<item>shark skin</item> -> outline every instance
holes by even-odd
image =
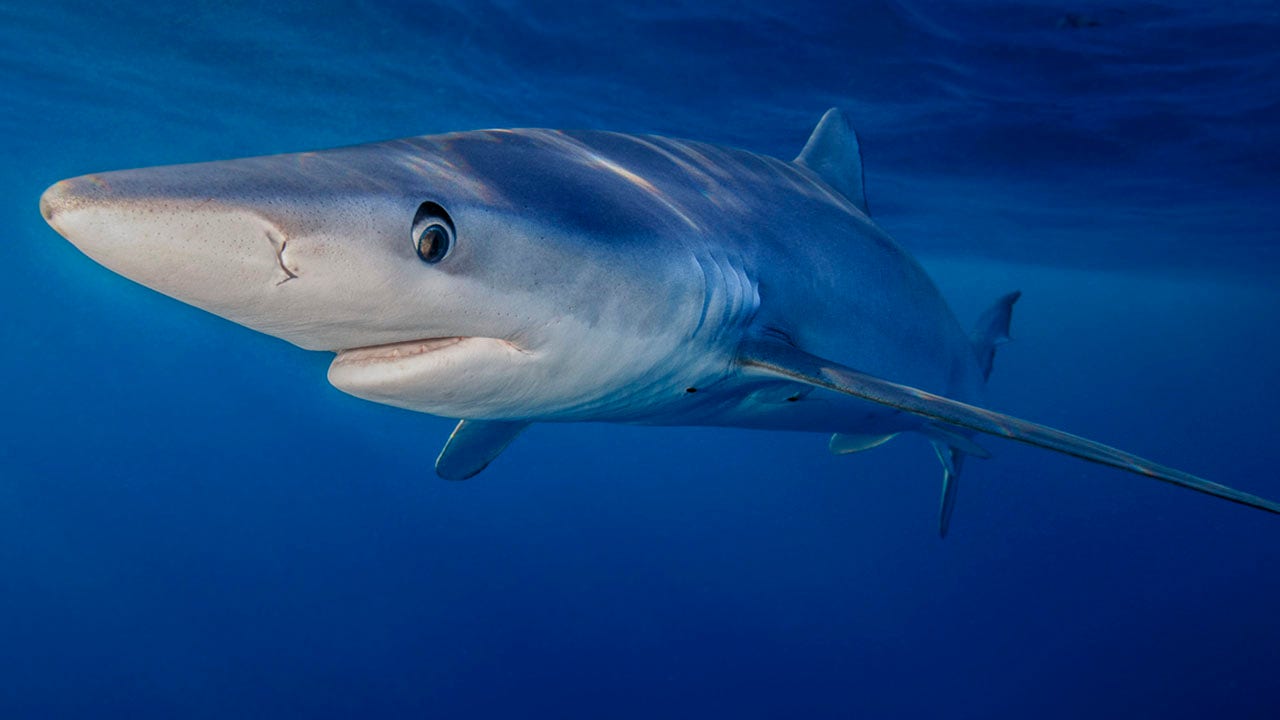
[[[103,266],[159,292],[306,349],[336,353],[327,377],[336,388],[366,400],[462,420],[436,462],[440,475],[457,480],[480,472],[532,422],[603,422],[682,426],[705,425],[829,433],[838,454],[870,449],[905,431],[923,434],[933,442],[946,471],[939,526],[946,533],[963,456],[988,454],[972,439],[979,433],[1015,439],[1280,514],[1280,505],[1174,470],[1094,442],[979,407],[996,346],[1007,340],[1014,293],[1001,298],[971,333],[963,329],[923,268],[868,216],[858,141],[842,112],[827,112],[798,158],[788,161],[692,141],[595,131],[488,130],[419,137],[323,151],[85,175],[53,184],[41,198],[41,213],[54,229]]]

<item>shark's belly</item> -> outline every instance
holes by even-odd
[[[652,405],[637,404],[630,406],[626,413],[574,418],[581,420],[647,425],[678,426],[709,426],[792,431],[877,435],[907,431],[920,426],[919,417],[898,410],[808,385],[776,380],[761,380],[744,373],[728,377],[708,386],[686,388],[681,397],[668,399]]]
[[[790,400],[797,395],[793,391],[785,390],[792,393],[780,401],[774,400],[772,390],[746,397],[734,407],[708,418],[710,424],[719,426],[792,431],[878,435],[907,431],[919,426],[920,422],[917,417],[879,405],[820,390]]]

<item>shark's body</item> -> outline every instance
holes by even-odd
[[[1001,299],[970,334],[963,330],[925,271],[868,216],[856,138],[841,114],[831,111],[794,162],[694,142],[613,133],[536,130],[481,131],[410,139],[319,152],[101,174],[64,181],[46,191],[41,208],[52,225],[101,263],[166,294],[309,349],[338,351],[329,378],[340,389],[377,402],[463,419],[436,465],[443,476],[463,478],[481,470],[527,423],[591,421],[670,425],[717,425],[833,433],[834,452],[858,452],[908,430],[930,436],[946,469],[942,515],[944,532],[962,455],[985,453],[971,438],[975,431],[1001,435],[1137,472],[1276,512],[1276,505],[1063,433],[976,408],[997,344],[1006,339],[1014,293]]]

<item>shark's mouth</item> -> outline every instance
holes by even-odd
[[[439,351],[459,344],[469,340],[485,339],[483,338],[451,337],[421,339],[395,343],[339,350],[333,362],[333,366],[347,366],[370,365],[388,362],[394,362],[417,356]]]
[[[394,406],[453,417],[473,417],[492,416],[510,403],[511,382],[537,355],[508,340],[481,336],[455,336],[428,338],[340,350],[330,365],[327,378],[336,388],[355,396]]]

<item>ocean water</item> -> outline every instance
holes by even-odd
[[[1280,497],[1280,283],[1280,43],[1280,10],[1270,2],[901,2],[842,3],[278,3],[0,2],[0,377],[0,717],[865,718],[1280,717],[1280,518],[1133,476],[993,439],[994,459],[968,464],[950,537],[935,536],[940,470],[926,442],[904,439],[855,457],[831,458],[820,435],[607,426],[535,426],[484,474],[463,484],[437,480],[430,467],[451,422],[361,402],[327,386],[328,355],[302,351],[150,292],[92,263],[42,222],[37,196],[55,180],[92,171],[300,150],[477,127],[548,126],[663,133],[793,157],[826,107],[845,107],[862,135],[871,213],[928,267],[965,322],[1008,289],[1025,292],[992,381],[989,406],[1067,429],[1264,496]]]

